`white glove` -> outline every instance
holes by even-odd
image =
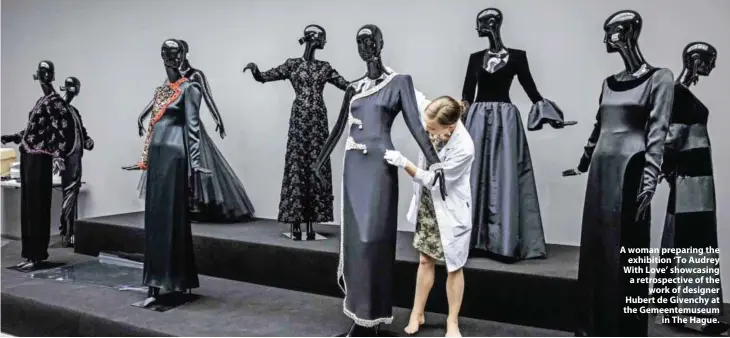
[[[384,157],[384,158],[388,164],[402,168],[405,168],[406,164],[410,161],[406,158],[398,151],[394,150],[386,150]]]

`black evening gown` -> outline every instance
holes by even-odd
[[[677,83],[675,87],[674,100],[668,135],[665,142],[664,160],[662,170],[671,189],[667,209],[664,229],[661,244],[662,248],[695,249],[718,248],[716,208],[713,164],[711,154],[711,146],[707,126],[709,113],[707,107],[684,85]],[[720,262],[718,253],[667,253],[661,257],[671,260],[672,264],[659,264],[659,268],[666,268],[666,274],[657,273],[657,278],[669,278],[682,277],[694,280],[701,277],[712,277],[715,282],[696,283],[692,282],[672,284],[654,284],[654,288],[665,286],[670,289],[678,287],[681,292],[655,295],[668,298],[666,303],[656,305],[667,308],[703,308],[707,313],[684,313],[685,316],[700,317],[718,317],[723,315],[723,305],[720,275],[712,273],[671,273],[670,268],[691,269],[720,269],[719,263],[691,263],[690,259],[712,258]],[[719,303],[703,305],[691,303],[692,300],[701,297],[706,299],[719,298]],[[683,290],[688,288],[718,289],[716,293],[701,295],[696,292],[687,292]],[[687,263],[678,263],[674,256],[680,256],[687,259]],[[680,298],[683,302],[677,302],[672,296]]]
[[[401,111],[411,133],[429,162],[438,165],[440,161],[420,120],[420,112],[411,77],[392,73],[377,81],[366,79],[356,82],[347,90],[342,110],[318,160],[318,164],[326,163],[343,131],[348,131],[345,149],[342,190],[340,255],[338,269],[338,283],[345,294],[343,312],[360,326],[371,327],[392,321],[394,263],[395,259],[398,216],[398,168],[390,165],[383,159],[386,150],[394,149],[390,132],[394,120]]]
[[[664,149],[664,141],[667,133],[674,91],[673,76],[669,69],[655,68],[636,78],[630,77],[623,73],[608,78],[604,81],[595,126],[589,138],[578,168],[584,172],[589,169],[583,212],[578,279],[578,293],[579,309],[577,334],[591,336],[647,336],[647,314],[624,314],[624,306],[639,307],[637,303],[627,303],[625,297],[648,297],[648,283],[630,283],[631,278],[648,277],[648,273],[630,273],[622,271],[629,259],[644,255],[629,254],[628,249],[650,247],[650,210],[645,218],[637,220],[637,196],[644,191],[655,191]],[[628,253],[620,253],[623,246]],[[642,266],[646,272],[648,265]]]
[[[209,169],[211,173],[202,177],[194,182],[197,193],[190,201],[189,206],[191,210],[190,214],[191,220],[196,222],[225,223],[245,222],[254,218],[255,209],[241,181],[213,140],[209,135],[201,120],[200,127],[200,159],[201,167]],[[190,81],[198,84],[203,92],[203,97],[207,107],[216,123],[221,123],[221,117],[213,101],[211,91],[203,72],[194,68],[189,68],[183,73]],[[139,118],[140,124],[154,109],[154,100],[144,109]],[[146,173],[140,177],[140,196],[146,196],[145,187],[147,182]]]
[[[502,260],[510,261],[545,257],[547,253],[536,185],[529,147],[519,110],[511,101],[509,93],[513,79],[517,78],[534,104],[528,118],[528,130],[539,130],[547,123],[558,129],[563,127],[563,113],[553,102],[543,98],[538,91],[531,75],[525,51],[508,48],[505,52],[491,55],[486,50],[471,54],[467,68],[462,97],[471,106],[465,117],[465,125],[475,144],[475,160],[473,164],[471,180],[473,205],[473,227],[471,241],[472,253],[484,254]]]
[[[145,246],[143,280],[144,285],[171,291],[185,291],[199,286],[190,222],[189,201],[195,194],[193,181],[197,175],[191,175],[191,168],[200,165],[200,132],[199,109],[201,98],[199,85],[184,78],[175,83],[164,85],[156,91],[155,105],[161,109],[153,112],[153,124],[147,148],[147,177],[145,204]]]
[[[285,223],[297,223],[310,222],[317,223],[333,221],[333,194],[331,186],[331,167],[329,163],[322,168],[321,177],[330,184],[321,184],[312,170],[313,165],[329,135],[329,129],[326,106],[322,94],[326,84],[330,83],[343,90],[347,88],[348,83],[328,62],[317,60],[307,61],[301,58],[290,58],[278,67],[261,73],[264,82],[289,79],[296,95],[292,105],[285,159],[284,174],[281,188],[278,221]]]

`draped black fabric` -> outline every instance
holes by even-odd
[[[702,253],[667,254],[662,256],[673,262],[669,264],[660,264],[658,268],[666,268],[666,274],[657,274],[657,278],[686,277],[694,282],[674,284],[654,284],[655,288],[665,286],[670,289],[677,287],[680,292],[673,294],[658,294],[668,299],[666,303],[658,303],[658,307],[673,308],[703,308],[707,313],[694,312],[684,313],[685,316],[706,317],[718,317],[724,314],[720,274],[672,273],[671,268],[690,269],[715,269],[719,272],[720,264],[692,262],[694,260],[713,258],[719,261],[719,253],[706,253],[705,248],[718,249],[716,206],[713,165],[707,124],[708,120],[708,109],[688,88],[678,83],[675,87],[675,94],[671,122],[665,144],[665,155],[662,170],[671,189],[667,209],[664,229],[661,243],[662,248],[701,249]],[[685,288],[702,288],[708,291],[714,288],[717,292],[702,295],[696,292],[690,292]],[[697,304],[692,302],[699,297],[707,299],[719,299],[719,303]],[[686,263],[679,263],[674,256],[680,256],[686,259]],[[704,278],[702,283],[697,283],[697,278]],[[709,282],[707,277],[712,277],[715,282]]]
[[[150,140],[148,151],[148,168],[146,177],[145,216],[145,247],[143,281],[145,285],[172,291],[184,291],[200,286],[195,262],[190,221],[189,204],[195,185],[191,182],[197,175],[190,170],[200,166],[200,123],[199,119],[200,91],[197,84],[186,81],[179,85],[180,95],[169,103],[164,113],[154,126]]]
[[[621,249],[648,248],[650,244],[650,217],[637,218],[637,197],[642,193],[655,192],[670,116],[674,89],[672,71],[657,68],[636,79],[620,80],[616,76],[610,77],[604,82],[596,122],[579,165],[580,169],[589,168],[582,223],[578,280],[578,334],[590,336],[647,336],[647,314],[624,313],[624,306],[633,305],[625,300],[629,297],[647,298],[648,294],[648,283],[630,283],[631,278],[648,277],[648,273],[626,273],[623,268],[634,255],[621,253]],[[641,266],[646,271],[647,266]]]
[[[49,256],[47,249],[50,241],[51,223],[52,183],[52,156],[45,154],[29,153],[21,147],[20,169],[21,195],[21,224],[22,258],[34,261],[46,260]]]

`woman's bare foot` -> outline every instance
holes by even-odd
[[[425,320],[425,318],[424,314],[418,314],[412,313],[410,317],[408,326],[404,329],[405,332],[410,335],[414,334],[419,331],[419,329],[420,325],[424,324]]]
[[[462,337],[458,326],[458,322],[454,321],[447,320],[446,327],[446,332],[445,337]]]

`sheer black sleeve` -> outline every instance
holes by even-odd
[[[196,70],[191,76],[190,80],[199,84],[202,91],[202,97],[205,102],[208,109],[212,116],[215,123],[219,126],[223,126],[222,118],[212,96],[212,91],[210,87],[204,74],[200,71]]]
[[[335,124],[315,162],[315,165],[313,169],[316,173],[319,173],[321,168],[329,158],[339,140],[346,129],[349,115],[350,101],[355,94],[355,90],[351,86],[346,89],[341,109]]]
[[[529,64],[525,51],[516,51],[518,54],[519,62],[517,70],[517,76],[520,83],[524,89],[526,93],[532,102],[535,103],[542,100],[543,98],[539,92],[530,71]]]

